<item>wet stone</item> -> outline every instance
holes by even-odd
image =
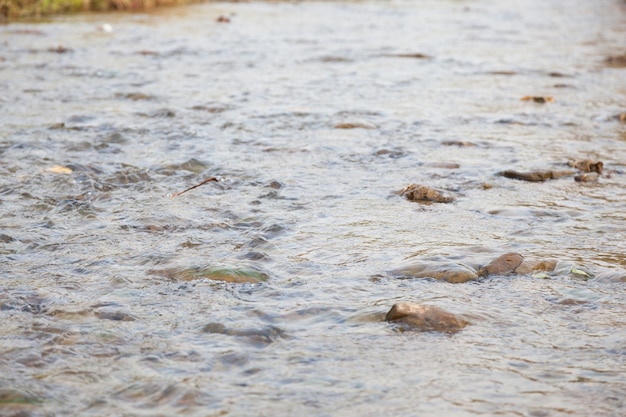
[[[574,179],[576,182],[593,183],[597,183],[599,179],[599,174],[595,173],[587,173],[583,174],[575,175]]]
[[[446,311],[436,306],[424,305],[409,303],[399,303],[392,306],[385,318],[386,321],[401,324],[403,329],[409,329],[421,331],[456,332],[462,329],[470,323],[461,317]]]
[[[569,161],[568,165],[581,171],[584,173],[595,173],[602,174],[604,162],[600,161],[595,162],[591,160],[578,160],[576,161]]]
[[[557,304],[566,305],[581,305],[586,304],[589,302],[588,301],[570,298],[566,298],[558,301]]]
[[[133,315],[120,311],[106,311],[104,312],[97,312],[96,317],[107,320],[120,321],[134,321],[137,319]]]
[[[379,157],[387,157],[393,159],[402,158],[400,157],[406,156],[407,153],[405,151],[399,150],[384,149],[380,149],[374,153],[374,156]]]
[[[285,336],[285,334],[283,330],[274,326],[269,326],[257,328],[246,328],[242,329],[238,328],[229,328],[220,323],[211,322],[203,327],[203,332],[213,334],[220,334],[237,337],[241,338],[251,345],[262,346],[268,345]]]
[[[70,48],[66,47],[63,45],[59,45],[57,46],[48,48],[48,52],[58,53],[61,54],[73,52],[74,51]]]
[[[229,106],[220,104],[215,104],[213,105],[195,105],[191,107],[192,110],[208,112],[209,113],[221,113],[227,111],[231,109]]]
[[[557,260],[551,259],[546,260],[542,260],[524,259],[520,265],[516,267],[514,272],[517,274],[524,275],[539,272],[551,272],[555,269],[557,264]]]
[[[75,308],[68,307],[64,308],[59,308],[51,309],[47,314],[54,317],[58,319],[80,321],[89,318],[91,315],[91,310],[87,308]]]
[[[564,176],[572,175],[575,173],[571,171],[564,171],[542,170],[526,172],[522,172],[513,170],[505,170],[499,174],[507,178],[520,180],[532,182],[543,182],[550,179],[557,179]]]
[[[478,274],[479,276],[498,275],[503,275],[511,273],[515,271],[517,267],[521,265],[523,261],[523,256],[517,253],[507,253],[497,258],[488,264],[484,267],[480,268]]]
[[[450,203],[456,199],[447,193],[427,186],[415,184],[411,184],[400,191],[400,195],[404,197],[410,201],[419,202]]]
[[[469,141],[453,140],[448,140],[450,141],[446,141],[442,142],[442,145],[447,146],[468,147],[473,147],[478,146],[474,143]]]
[[[278,181],[274,181],[276,180],[272,181],[266,186],[269,188],[275,189],[279,189],[283,188],[283,184]]]
[[[626,66],[626,54],[622,55],[612,56],[606,58],[605,61],[606,65],[613,68],[625,68]]]
[[[117,98],[126,99],[134,101],[147,100],[152,100],[156,97],[142,93],[137,92],[133,92],[131,93],[116,93],[115,96]]]
[[[625,112],[613,116],[612,119],[615,120],[620,121],[618,122],[626,123],[626,112]]]
[[[552,103],[555,101],[553,97],[547,96],[526,96],[521,99],[523,101],[532,101],[532,102],[541,104],[548,103]]]
[[[460,168],[460,164],[456,163],[446,162],[434,162],[430,163],[426,163],[424,166],[431,168],[448,169],[456,169]]]
[[[20,405],[37,404],[42,401],[38,398],[25,392],[15,389],[5,388],[0,390],[0,406],[7,405]]]
[[[170,109],[164,108],[162,109],[158,109],[152,112],[147,114],[141,113],[139,115],[144,117],[153,118],[172,118],[176,117],[176,113],[172,110]]]
[[[462,283],[478,279],[478,274],[474,270],[467,266],[459,264],[443,265],[424,263],[422,263],[395,270],[390,272],[392,276],[399,278],[427,278],[434,279],[451,283]]]
[[[0,242],[7,243],[13,242],[15,239],[8,235],[4,234],[0,234]]]
[[[430,59],[433,57],[432,56],[422,53],[397,53],[393,54],[389,54],[383,55],[387,57],[403,58],[424,59]]]
[[[159,270],[149,270],[147,274],[160,276],[171,280],[188,281],[192,281],[202,279],[206,279],[231,283],[258,283],[267,281],[268,277],[265,273],[251,269],[243,268],[233,268],[208,267],[204,268],[186,268],[182,269],[176,268],[171,268]]]
[[[268,255],[267,254],[262,252],[250,251],[238,257],[241,259],[251,260],[256,261],[263,261],[268,260],[270,259]]]

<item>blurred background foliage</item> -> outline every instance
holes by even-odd
[[[185,4],[199,2],[199,0],[0,0],[0,20],[5,22],[14,20],[38,18],[54,14],[67,13],[73,13],[83,11],[138,10],[148,10],[158,6],[168,6]]]

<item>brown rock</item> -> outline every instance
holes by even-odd
[[[593,172],[597,173],[601,175],[603,170],[603,162],[601,161],[594,162],[590,160],[580,160],[576,161],[569,161],[568,165],[577,169],[585,173],[589,173]]]
[[[385,320],[390,322],[401,323],[415,330],[426,331],[456,332],[460,330],[470,323],[461,317],[434,306],[424,305],[409,303],[399,303],[394,305],[387,314]]]
[[[521,172],[513,170],[506,170],[501,173],[501,175],[508,178],[522,180],[532,182],[543,182],[550,179],[556,179],[561,177],[575,174],[575,172],[567,170],[563,171],[559,171],[547,170],[539,171]]]
[[[606,57],[605,62],[609,67],[618,68],[622,68],[626,67],[626,54],[622,55]]]
[[[531,101],[533,102],[542,104],[547,103],[552,103],[555,101],[553,97],[549,96],[526,96],[521,98],[522,101]]]
[[[481,276],[485,276],[494,274],[499,275],[507,274],[515,271],[517,267],[521,265],[523,261],[522,255],[515,253],[507,253],[497,258],[479,270],[478,275]]]
[[[171,280],[184,281],[192,281],[202,279],[207,279],[232,283],[257,283],[265,281],[269,278],[265,273],[251,269],[241,268],[225,268],[213,267],[197,268],[187,268],[183,269],[177,268],[170,268],[159,270],[148,270],[147,274],[160,276]]]
[[[425,202],[448,203],[455,201],[454,197],[442,191],[422,185],[415,184],[411,184],[400,191],[400,195],[411,201],[418,202]]]
[[[456,169],[460,168],[460,164],[456,163],[440,162],[430,162],[432,163],[427,163],[423,166],[434,168],[451,169]]]
[[[583,173],[585,174],[576,175],[574,178],[575,181],[578,182],[594,183],[598,182],[600,176],[596,173]]]
[[[479,279],[476,271],[464,265],[456,264],[446,265],[420,264],[416,264],[390,272],[393,275],[400,278],[430,278],[451,283],[463,283],[469,281]]]
[[[557,261],[553,259],[545,260],[532,260],[528,259],[530,260],[525,260],[516,268],[514,272],[521,275],[529,274],[540,271],[551,272],[556,268]]]
[[[429,59],[433,57],[430,56],[422,53],[399,53],[395,54],[387,54],[386,56],[390,57],[407,58],[425,59]]]

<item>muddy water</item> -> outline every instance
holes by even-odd
[[[37,24],[13,24],[0,27],[0,415],[254,416],[291,415],[354,416],[402,415],[617,416],[625,412],[626,151],[626,125],[618,116],[626,111],[626,69],[611,57],[626,53],[626,5],[618,0],[432,1],[207,4],[146,14],[72,16]],[[390,271],[419,262],[481,266],[507,251],[560,262],[553,273],[488,277],[464,284],[395,277]],[[382,319],[392,305],[401,301],[434,305],[467,317],[471,324],[456,334],[399,330]],[[577,158],[604,162],[604,172],[597,182],[576,182],[571,175],[537,184],[498,176],[501,171],[564,170]],[[452,204],[422,204],[408,201],[395,193],[412,182],[434,187],[455,195]],[[168,196],[212,176],[220,178],[177,197]],[[552,97],[554,102],[521,101],[524,96]]]

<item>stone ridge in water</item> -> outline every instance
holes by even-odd
[[[417,264],[396,270],[392,271],[391,274],[397,277],[404,278],[430,278],[451,283],[461,283],[478,279],[479,277],[476,271],[467,266],[459,264],[441,265],[436,265],[425,263],[423,264]]]
[[[455,315],[435,306],[414,304],[406,303],[398,303],[392,306],[385,319],[387,321],[406,325],[410,328],[415,330],[426,331],[457,332],[470,323],[459,316]]]
[[[391,275],[398,278],[429,278],[452,283],[462,283],[474,280],[491,275],[500,275],[515,274],[524,275],[539,271],[548,272],[553,272],[558,264],[557,260],[553,259],[540,260],[534,259],[525,259],[520,253],[508,253],[498,257],[486,265],[478,269],[478,271],[471,267],[463,264],[445,264],[419,263],[402,268],[390,271]]]
[[[513,170],[506,170],[499,174],[507,178],[520,180],[532,182],[542,182],[546,181],[550,179],[557,179],[566,176],[570,176],[575,174],[575,171],[563,170],[559,171],[549,170],[539,171],[521,172]]]

